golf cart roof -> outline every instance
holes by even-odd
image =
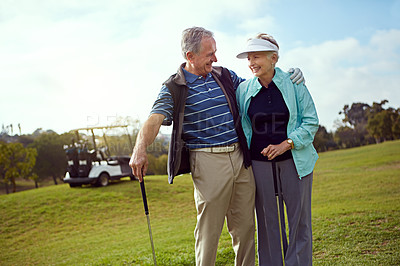
[[[88,130],[99,129],[106,129],[115,128],[124,127],[128,127],[128,125],[116,125],[114,126],[101,126],[93,127],[79,128],[71,130],[72,131]]]

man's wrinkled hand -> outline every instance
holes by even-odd
[[[132,168],[132,172],[134,176],[138,178],[141,183],[143,181],[143,177],[146,175],[148,167],[148,160],[147,156],[146,151],[139,151],[141,150],[135,148],[133,151],[131,158],[129,162],[129,166]]]

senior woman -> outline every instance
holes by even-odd
[[[319,122],[315,106],[311,96],[304,83],[298,85],[291,82],[288,74],[275,66],[279,57],[278,53],[279,47],[274,38],[266,34],[260,34],[248,41],[245,50],[236,57],[241,58],[247,58],[249,67],[255,77],[240,84],[236,92],[243,127],[251,153],[252,165],[256,186],[256,205],[258,254],[259,265],[312,265],[311,195],[312,189],[313,169],[318,157],[317,153],[313,146],[314,136],[318,129]],[[286,206],[289,228],[289,244],[288,244],[284,225],[283,202]],[[274,174],[277,181],[277,192],[280,196],[278,205],[274,183]],[[279,229],[281,225],[281,234]]]

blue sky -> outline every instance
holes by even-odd
[[[363,102],[370,104],[374,101],[389,100],[388,106],[400,108],[400,0],[386,1],[351,1],[317,0],[295,1],[264,0],[234,1],[149,0],[145,1],[109,0],[56,0],[2,0],[0,4],[0,123],[4,125],[13,124],[16,134],[17,123],[21,123],[22,133],[29,134],[38,128],[51,129],[61,133],[80,127],[104,125],[114,123],[118,117],[129,117],[144,122],[163,82],[174,72],[183,61],[180,51],[181,31],[190,26],[202,26],[214,32],[217,43],[217,65],[228,67],[244,78],[252,77],[245,60],[239,60],[234,57],[248,38],[260,32],[272,34],[280,45],[280,58],[277,66],[286,71],[291,67],[299,67],[305,75],[306,83],[315,101],[321,124],[330,130],[334,130],[340,117],[338,113],[346,103]]]
[[[356,0],[344,0],[330,1],[326,0],[316,1],[304,0],[306,1],[273,1],[273,5],[272,9],[278,11],[273,15],[277,18],[281,18],[286,15],[290,16],[290,19],[279,19],[279,24],[283,25],[284,29],[296,29],[299,35],[293,36],[296,40],[301,36],[302,43],[305,45],[311,45],[328,40],[336,40],[348,37],[352,37],[367,43],[376,30],[383,29],[398,28],[400,17],[400,2],[396,1]]]

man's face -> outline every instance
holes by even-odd
[[[212,71],[212,63],[217,61],[216,54],[215,56],[216,50],[216,43],[214,39],[212,38],[203,38],[201,42],[201,45],[200,52],[197,54],[192,53],[189,59],[191,64],[192,70],[191,68],[193,74],[205,76]]]

